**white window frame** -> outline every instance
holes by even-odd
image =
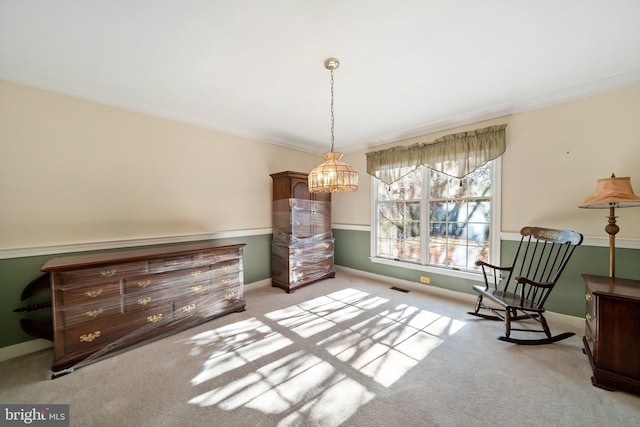
[[[371,211],[370,258],[371,262],[396,267],[421,271],[436,274],[472,280],[477,280],[483,276],[481,271],[475,272],[459,270],[451,268],[428,265],[406,261],[383,258],[376,256],[377,232],[378,231],[376,214],[377,206],[377,191],[379,180],[372,176],[371,178],[371,203],[372,207]],[[496,265],[500,265],[500,243],[501,215],[501,156],[493,160],[493,173],[491,207],[490,254],[490,258],[488,262]],[[421,223],[427,220],[427,212],[422,212]],[[424,253],[420,256],[424,260]]]

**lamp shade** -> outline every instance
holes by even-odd
[[[590,196],[586,198],[580,208],[600,208],[640,206],[640,198],[634,194],[629,177],[616,177],[612,174],[611,178],[598,179],[596,191]]]
[[[323,193],[334,192],[350,192],[357,191],[358,187],[358,176],[355,169],[341,160],[343,153],[337,152],[328,152],[323,154],[325,162],[314,168],[308,175],[308,187],[310,192],[319,192]]]

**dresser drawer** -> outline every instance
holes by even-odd
[[[241,257],[240,251],[237,249],[227,249],[223,250],[203,252],[194,256],[194,265],[203,265],[216,264],[216,263],[234,260],[239,260]]]
[[[160,259],[156,259],[150,260],[148,264],[149,268],[149,272],[159,272],[177,270],[189,268],[193,265],[193,255],[187,255],[174,256]]]
[[[201,266],[203,267],[192,268],[182,271],[177,271],[165,273],[149,274],[129,278],[124,280],[124,293],[128,294],[155,291],[165,291],[173,287],[188,285],[194,282],[203,282],[209,279],[209,273],[208,266]]]
[[[172,297],[169,292],[149,292],[147,293],[142,293],[125,295],[124,300],[124,312],[128,313],[131,312],[149,309],[170,301]]]
[[[111,318],[106,318],[101,320],[90,322],[80,326],[65,329],[63,333],[64,341],[65,353],[74,353],[78,352],[83,353],[102,347],[115,341],[123,337],[135,329],[129,323],[121,322]]]
[[[229,261],[221,262],[211,265],[211,272],[213,277],[217,277],[233,275],[239,273],[239,260],[231,260]]]
[[[162,320],[171,319],[173,307],[171,303],[156,307],[127,316],[115,318],[106,318],[87,323],[81,326],[66,329],[64,332],[65,352],[71,353],[76,352],[86,352],[110,344],[120,339],[123,339],[122,345],[114,345],[114,348],[118,348],[127,344],[144,338],[145,332],[139,329],[148,324],[150,329],[153,329],[152,324],[162,325]],[[125,337],[130,334],[130,337]]]
[[[80,305],[90,304],[94,306],[107,306],[113,303],[113,300],[119,298],[121,293],[120,282],[112,282],[96,283],[90,285],[78,286],[64,286],[58,287],[54,284],[54,291],[56,291],[56,296],[59,300],[55,302],[57,307],[68,307]]]
[[[99,320],[114,315],[119,315],[122,311],[122,306],[120,297],[119,296],[110,300],[104,301],[99,304],[88,304],[81,306],[75,306],[72,308],[58,310],[58,313],[62,320],[62,324],[66,327],[73,327],[88,322]]]
[[[140,328],[147,328],[151,329],[155,327],[159,327],[171,321],[173,316],[173,303],[169,301],[165,301],[163,304],[147,309],[147,310],[129,314],[127,318],[131,325],[137,330]]]
[[[146,269],[146,263],[142,261],[140,262],[135,262],[119,264],[114,264],[97,267],[73,270],[66,272],[56,273],[59,277],[58,283],[65,285],[83,284],[97,282],[109,282],[118,281],[122,278],[137,273],[143,273]]]
[[[182,319],[197,318],[199,319],[215,317],[221,313],[238,307],[239,303],[244,303],[241,290],[237,289],[230,289],[225,292],[221,292],[205,296],[196,300],[181,302],[183,303],[176,302],[175,315],[178,320]]]

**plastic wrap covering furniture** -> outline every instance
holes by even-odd
[[[279,283],[288,283],[291,289],[298,287],[305,283],[312,282],[325,278],[330,274],[335,275],[334,262],[334,239],[326,239],[323,241],[314,241],[306,242],[300,241],[289,246],[285,246],[272,243],[273,281]]]
[[[291,199],[282,199],[273,202],[273,242],[278,244],[287,245],[319,241],[332,238],[331,223],[331,201],[322,201],[299,199]]]
[[[51,272],[52,302],[55,354],[52,369],[52,376],[58,376],[137,344],[171,334],[218,316],[245,309],[243,275],[243,243],[214,242],[177,245],[106,253],[53,258],[43,266],[42,271]]]
[[[334,261],[334,242],[331,229],[331,201],[325,201],[290,198],[273,201],[272,277],[272,284],[291,292],[296,288],[322,279],[335,276]]]

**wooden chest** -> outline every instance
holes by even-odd
[[[228,313],[245,310],[243,268],[243,244],[216,241],[216,242],[195,243],[53,258],[42,267],[41,271],[51,273],[53,328],[55,355],[52,369],[55,376],[105,357],[134,345],[162,337]]]

